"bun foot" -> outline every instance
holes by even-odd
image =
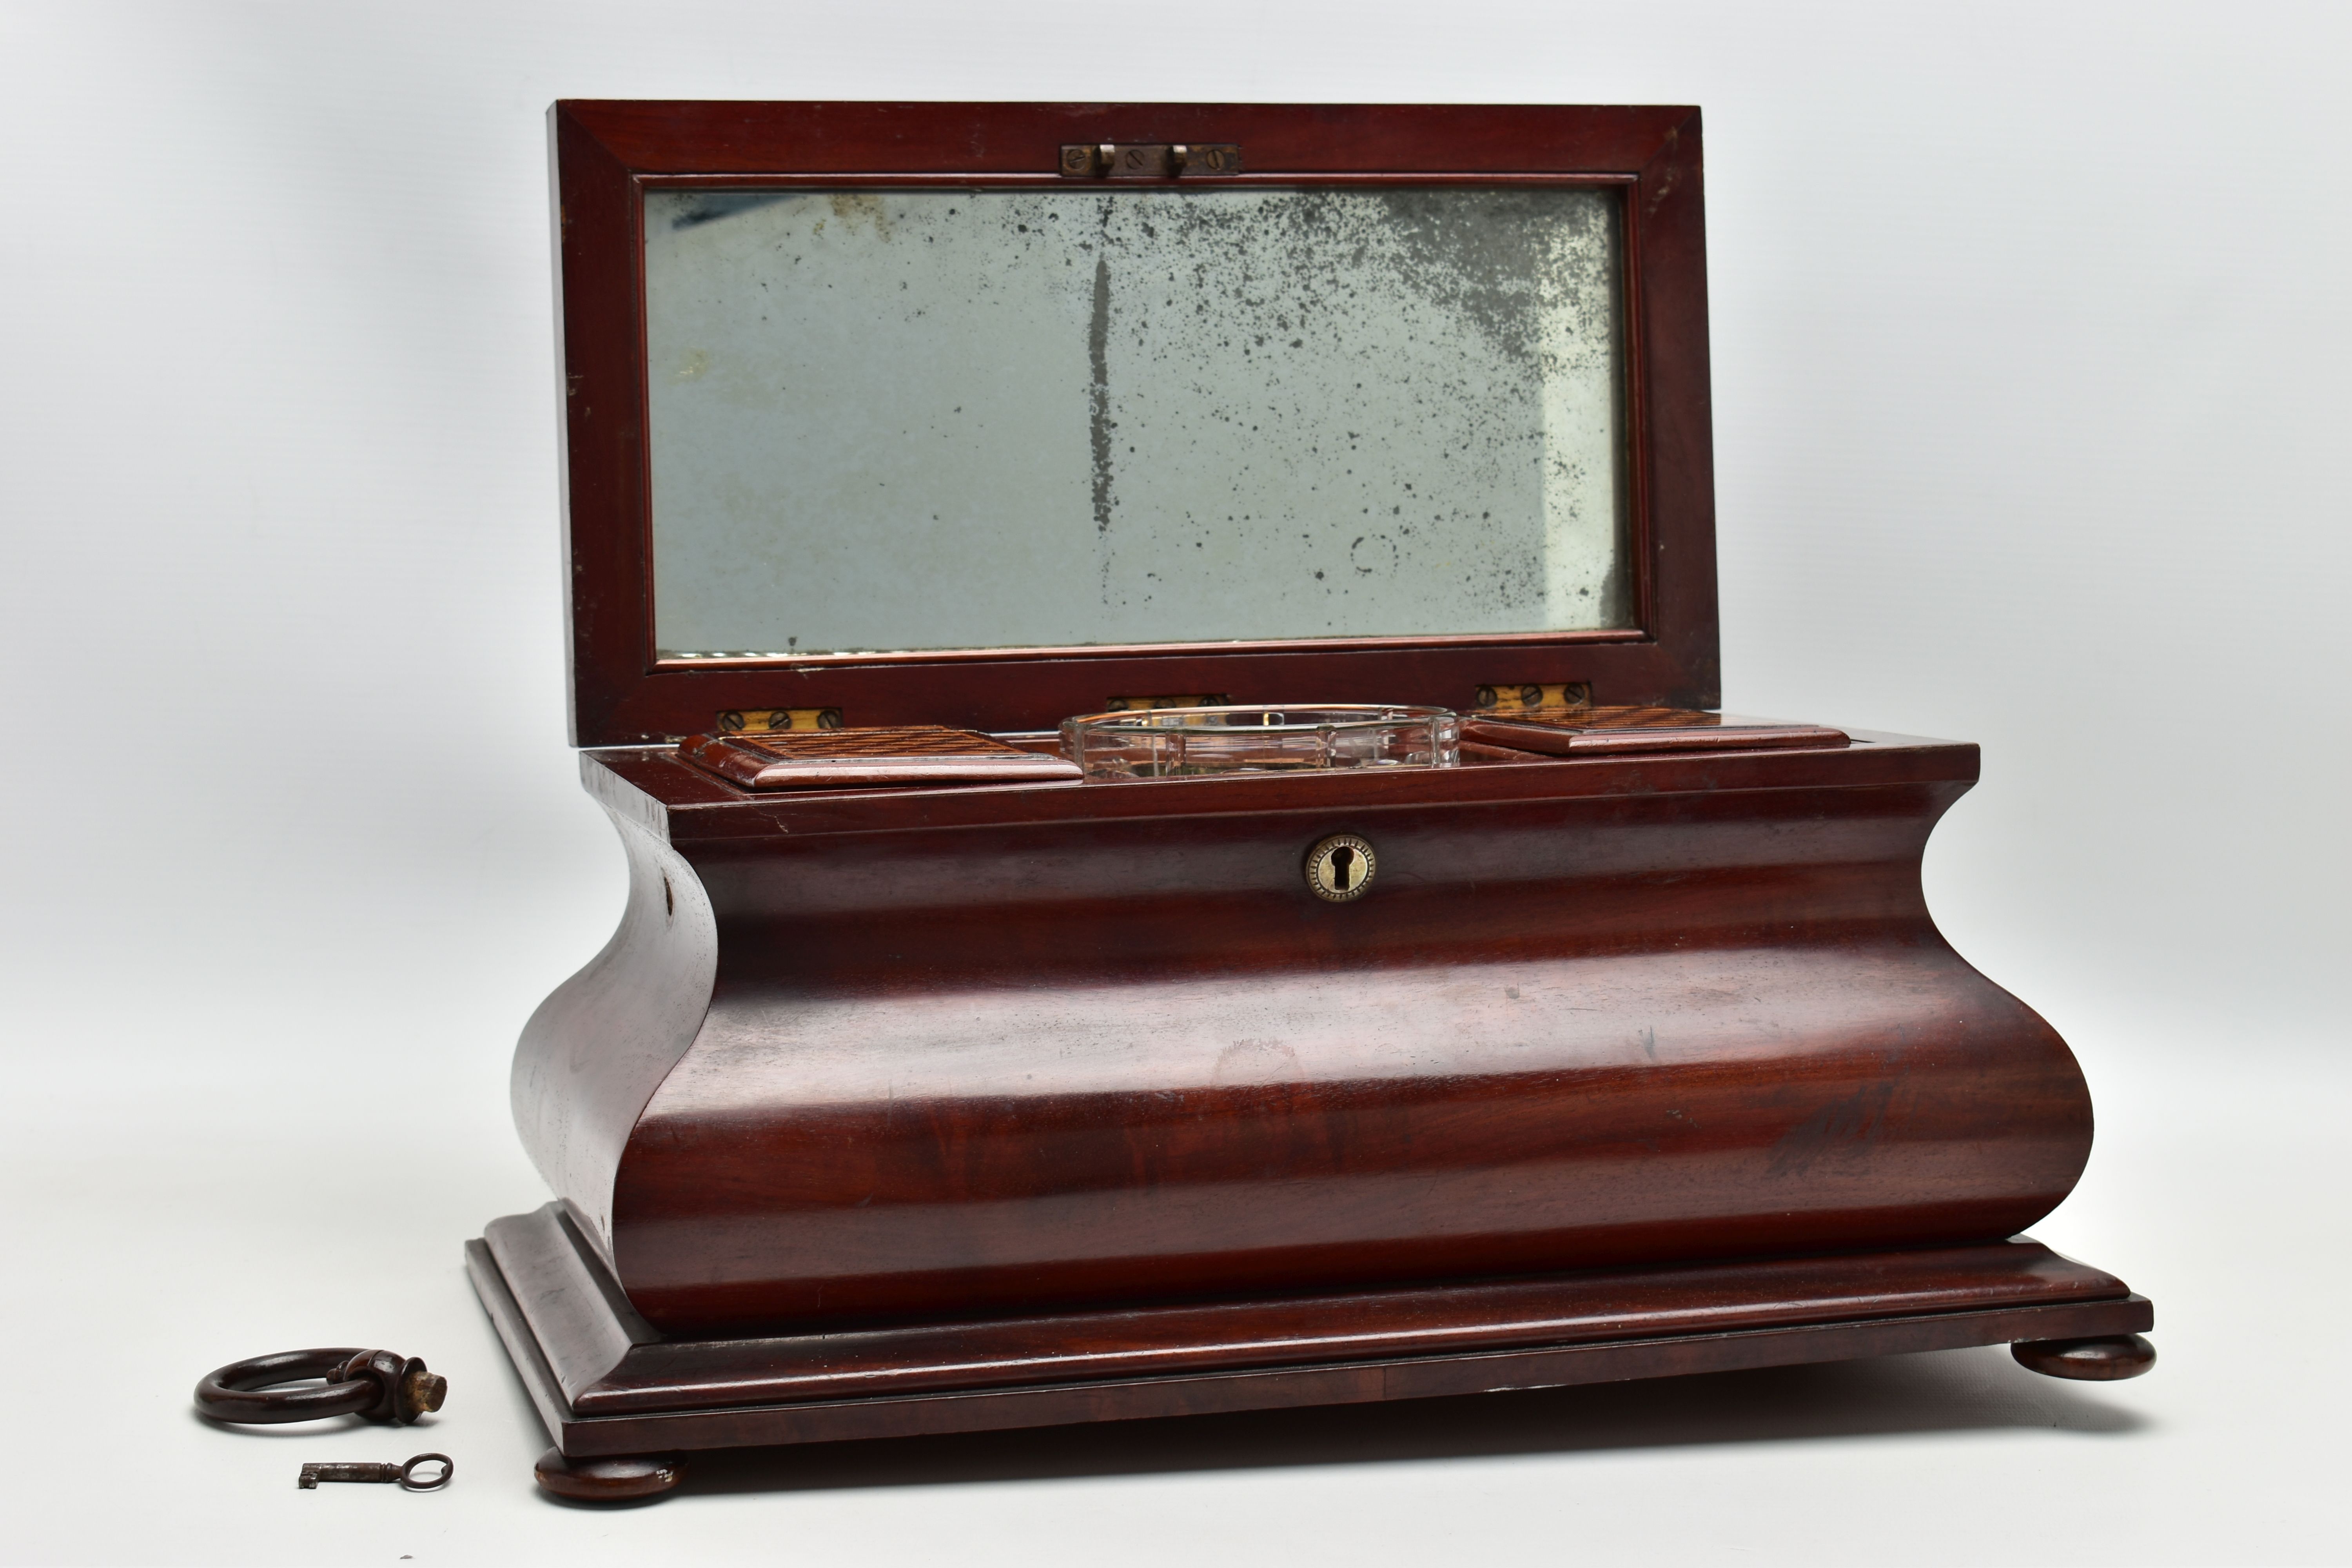
[[[592,1502],[617,1502],[659,1496],[674,1489],[684,1477],[684,1465],[673,1456],[640,1456],[571,1458],[551,1447],[536,1462],[535,1474],[540,1488],[552,1495],[573,1500]]]
[[[2108,1381],[2135,1377],[2151,1369],[2158,1356],[2155,1348],[2145,1337],[2132,1334],[2088,1339],[2017,1342],[2011,1345],[2012,1356],[2021,1364],[2043,1375],[2079,1380]]]

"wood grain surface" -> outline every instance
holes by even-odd
[[[602,1266],[551,1210],[500,1220],[467,1249],[469,1275],[561,1454],[591,1458],[1427,1397],[1776,1365],[2014,1342],[2127,1335],[2152,1326],[2152,1308],[2113,1279],[2022,1240],[1985,1247],[1598,1274],[1163,1310],[949,1324],[865,1334],[668,1341],[604,1315],[605,1291],[579,1287]]]
[[[592,755],[587,764],[640,865],[623,939],[536,1017],[518,1058],[518,1107],[542,1169],[580,1212],[638,1312],[674,1335],[919,1321],[952,1312],[1061,1310],[1680,1260],[1997,1240],[2032,1224],[2072,1188],[2090,1148],[2090,1101],[2072,1057],[2046,1025],[1959,960],[1936,932],[1919,894],[1918,858],[1930,827],[1975,772],[1973,749],[1867,737],[1848,750],[1533,763],[1354,778],[1293,777],[751,795],[652,752]],[[1346,906],[1315,900],[1300,869],[1307,846],[1336,831],[1376,845],[1381,884]],[[646,993],[678,998],[658,1029],[627,1010]]]
[[[2011,1238],[2066,1196],[2091,1148],[2089,1093],[2063,1041],[1941,939],[1919,887],[1927,835],[1978,774],[1975,747],[1816,726],[1604,725],[1559,745],[1497,713],[1458,768],[1179,779],[752,791],[682,761],[666,742],[754,710],[989,731],[1032,756],[1058,721],[1137,691],[1469,708],[1504,686],[1610,709],[1713,708],[1719,694],[1698,114],[1687,109],[571,102],[557,108],[576,729],[585,784],[618,826],[632,868],[629,903],[613,942],[531,1018],[514,1064],[516,1120],[559,1205],[496,1224],[468,1255],[476,1284],[562,1453],[572,1458],[1453,1394],[2013,1342],[2119,1344],[2151,1315],[2117,1280]],[[1234,142],[1261,185],[1580,184],[1619,191],[1626,226],[1628,483],[1638,626],[1616,632],[658,662],[651,633],[640,195],[655,185],[1051,184],[1064,143]],[[1315,898],[1302,874],[1309,847],[1341,833],[1374,847],[1379,880],[1345,904]]]

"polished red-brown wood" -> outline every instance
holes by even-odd
[[[970,731],[916,726],[875,730],[840,729],[780,734],[694,735],[679,744],[676,755],[735,784],[752,790],[1008,782],[1080,778],[1081,768],[1058,754]]]
[[[1950,952],[1920,900],[1917,862],[1934,821],[1975,775],[1974,748],[1865,736],[1850,749],[1692,753],[1369,773],[752,795],[653,751],[593,754],[584,764],[632,854],[635,887],[621,936],[534,1018],[518,1057],[515,1101],[529,1148],[606,1252],[635,1310],[672,1334],[775,1330],[1804,1251],[1996,1240],[2032,1224],[2072,1188],[2090,1148],[2090,1104],[2075,1063],[2048,1026]],[[1381,884],[1346,906],[1316,900],[1299,868],[1308,845],[1340,831],[1377,846]]]
[[[995,731],[1046,728],[1132,691],[1221,692],[1241,700],[1374,701],[1470,708],[1483,684],[1588,682],[1598,702],[1714,707],[1719,696],[1701,151],[1695,108],[1181,104],[702,103],[572,100],[550,111],[558,171],[574,741],[591,746],[673,739],[709,729],[722,710],[836,707],[852,725],[929,723]],[[647,184],[928,182],[978,185],[1057,184],[1060,146],[1107,142],[1240,142],[1250,184],[1548,182],[1609,185],[1624,192],[1629,517],[1639,625],[1627,631],[908,654],[663,665],[655,658],[651,602],[641,193]]]
[[[559,1448],[550,1448],[534,1466],[536,1481],[546,1493],[577,1502],[605,1503],[634,1501],[658,1496],[674,1489],[684,1477],[684,1465],[673,1456],[634,1456],[570,1458]]]
[[[2087,1338],[2021,1342],[2012,1344],[2012,1355],[2021,1365],[2045,1375],[2073,1380],[2114,1381],[2137,1377],[2152,1369],[2158,1357],[2154,1345],[2136,1332]]]
[[[554,111],[562,198],[576,728],[585,784],[620,830],[632,890],[613,942],[533,1016],[514,1063],[517,1124],[561,1206],[498,1223],[468,1253],[475,1283],[560,1449],[554,1490],[615,1457],[614,1484],[654,1484],[670,1451],[1411,1397],[2005,1342],[2053,1376],[2116,1376],[2146,1368],[2150,1308],[2113,1279],[2011,1237],[2065,1197],[2090,1152],[2091,1102],[2074,1058],[2045,1023],[1955,954],[1927,915],[1918,868],[1933,825],[1978,776],[1974,746],[1811,726],[1669,737],[1536,755],[1496,729],[1455,767],[1141,781],[751,791],[645,742],[705,730],[719,710],[836,708],[850,723],[964,725],[1049,751],[1048,725],[1136,691],[1472,706],[1482,686],[1585,684],[1598,704],[1712,707],[1717,684],[1697,116],[1686,109],[566,103]],[[639,194],[655,183],[1048,182],[1062,142],[1237,142],[1259,183],[1567,181],[1614,184],[1626,201],[1630,456],[1641,626],[1596,635],[932,654],[661,667],[650,637]],[[1377,847],[1377,883],[1344,905],[1316,899],[1301,873],[1309,846],[1342,832]]]
[[[520,1300],[532,1301],[542,1352],[572,1413],[580,1417],[844,1398],[1612,1341],[1939,1312],[2123,1301],[2130,1293],[2120,1280],[2022,1240],[1879,1253],[1505,1278],[1426,1287],[1238,1300],[729,1339],[667,1339],[633,1311],[574,1218],[555,1205],[491,1223],[483,1238],[501,1277]]]
[[[668,1340],[635,1318],[583,1235],[554,1208],[498,1221],[467,1252],[471,1279],[569,1468],[596,1456],[1013,1428],[1031,1426],[1429,1397],[2044,1340],[2127,1336],[2152,1325],[2152,1308],[2116,1279],[2022,1240],[1965,1247],[1581,1274],[1195,1307],[962,1321],[868,1333]]]
[[[1580,723],[1573,720],[1549,721],[1511,716],[1474,714],[1465,718],[1462,732],[1467,742],[1534,755],[1586,757],[1603,752],[1629,753],[1686,751],[1843,747],[1849,739],[1843,731],[1827,726],[1723,719],[1712,714],[1690,714],[1687,722],[1676,722],[1673,710],[1635,710],[1660,712],[1664,716],[1652,722],[1621,725]]]

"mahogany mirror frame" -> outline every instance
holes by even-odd
[[[710,729],[721,710],[834,708],[853,726],[929,722],[994,731],[1036,730],[1105,706],[1111,693],[1217,693],[1240,700],[1412,702],[1466,709],[1482,683],[1589,682],[1594,701],[1716,708],[1720,691],[1699,110],[1691,107],[1339,106],[560,100],[549,111],[556,169],[573,743],[586,747],[657,742]],[[1065,144],[1238,143],[1244,184],[1284,187],[1540,184],[1622,189],[1628,547],[1636,625],[1626,629],[1152,646],[1007,648],[663,662],[655,656],[642,193],[654,185],[1066,187],[1056,163]]]

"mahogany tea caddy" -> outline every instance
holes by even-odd
[[[584,783],[621,834],[632,880],[619,931],[529,1023],[513,1069],[517,1124],[558,1200],[468,1245],[474,1283],[554,1440],[540,1479],[566,1497],[667,1490],[693,1450],[1449,1394],[2009,1342],[2038,1372],[2106,1378],[2145,1370],[2149,1302],[2019,1235],[2072,1190],[2091,1147],[2088,1090],[2055,1032],[1954,953],[1927,913],[1918,865],[1934,822],[1978,777],[1974,745],[1714,715],[1719,699],[1699,114],[1689,108],[576,102],[555,108],[574,730]],[[1418,704],[1464,714],[1460,765],[1082,781],[1052,761],[1064,719],[1159,704]],[[962,730],[975,770],[957,777],[795,774],[831,728]]]

